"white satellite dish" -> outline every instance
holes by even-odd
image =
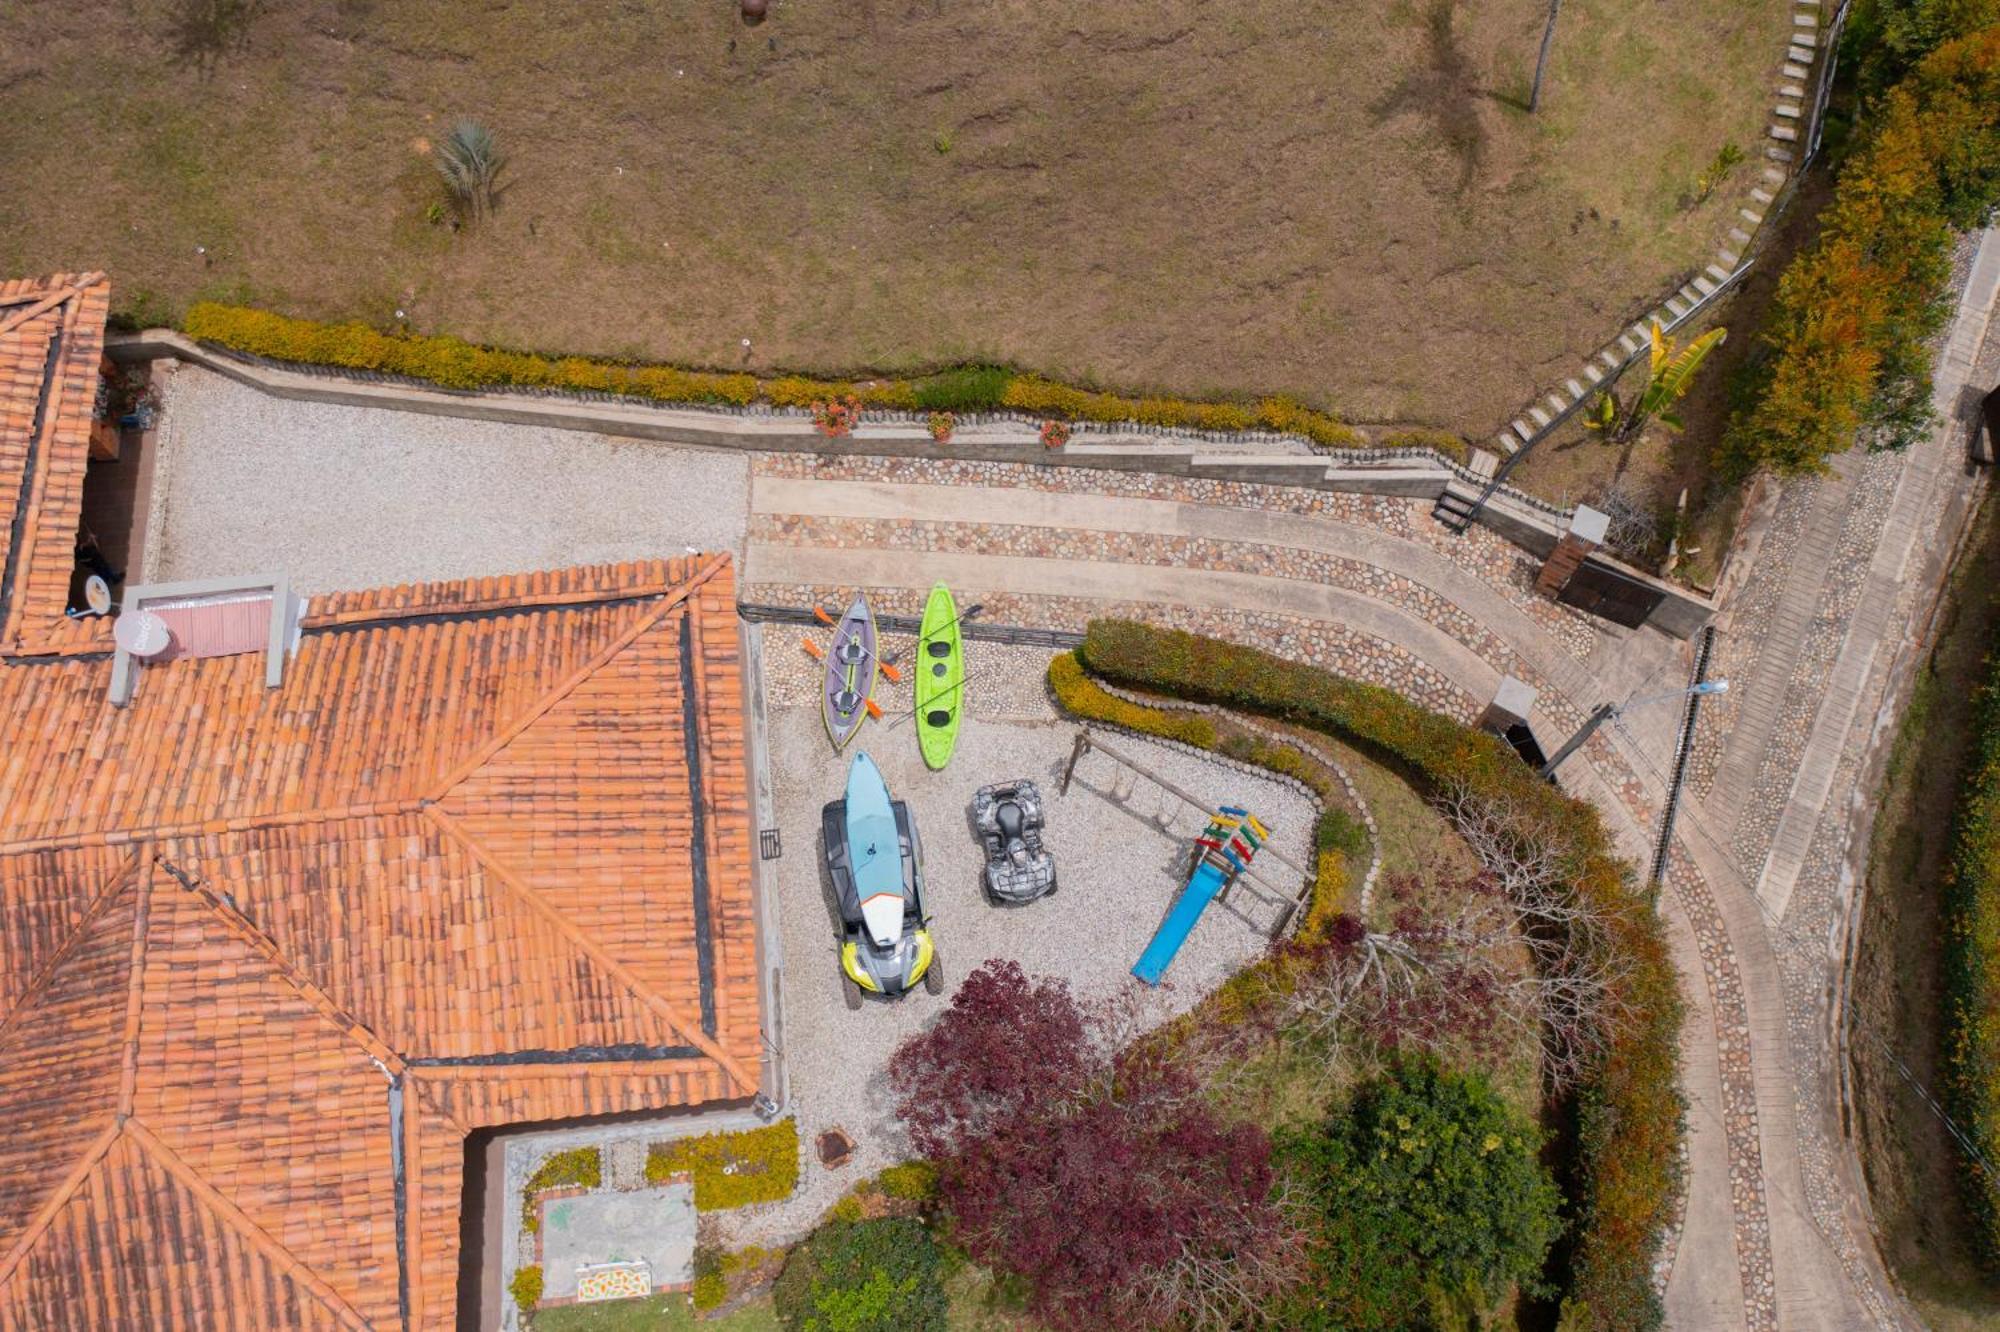
[[[111,610],[113,605],[111,589],[108,582],[100,575],[91,575],[86,579],[85,586],[86,604],[91,614],[101,616],[108,614]]]
[[[156,656],[168,648],[172,640],[171,630],[164,618],[155,613],[137,608],[121,614],[114,623],[114,639],[118,647],[133,656],[144,659]]]

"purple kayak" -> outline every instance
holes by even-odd
[[[822,699],[825,726],[836,751],[842,748],[859,728],[866,713],[878,671],[877,633],[872,613],[864,596],[858,596],[836,625],[832,645],[826,657],[827,667]]]

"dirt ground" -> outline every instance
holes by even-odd
[[[1857,1129],[1883,1256],[1933,1329],[2000,1329],[2000,1295],[1981,1275],[1962,1239],[1969,1225],[1958,1190],[1961,1158],[1945,1128],[1892,1064],[1891,1050],[1928,1089],[1940,1087],[1938,943],[1943,936],[1938,906],[1939,885],[1950,842],[1952,812],[1971,737],[1972,691],[1984,677],[1982,663],[2000,628],[2000,601],[1992,593],[2000,574],[2000,508],[1987,501],[1939,622],[1938,642],[1916,686],[1889,768],[1875,833],[1854,983],[1853,1074]]]
[[[753,368],[896,369],[976,356],[1133,388],[1290,392],[1364,421],[1430,424],[1482,435],[1705,258],[1750,185],[1789,16],[1783,0],[1569,0],[1540,114],[1523,110],[1546,5],[1540,0],[1108,0],[1085,6],[1010,0],[859,0],[851,6],[777,0],[763,25],[744,27],[732,5],[541,4],[496,0],[82,0],[0,7],[0,110],[15,129],[0,138],[0,271],[104,267],[124,309],[155,318],[203,295],[389,324],[523,347]],[[511,159],[497,218],[462,233],[426,217],[440,194],[428,150],[457,118],[488,124]],[[1727,142],[1749,155],[1705,204],[1687,204],[1694,180]]]

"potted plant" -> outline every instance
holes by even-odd
[[[857,396],[850,394],[843,398],[812,402],[810,409],[817,428],[824,435],[831,438],[850,435],[859,421],[862,410],[862,404]]]
[[[956,424],[955,414],[947,411],[929,413],[927,422],[930,435],[936,443],[943,444],[949,441],[954,433]]]
[[[1057,420],[1045,420],[1040,429],[1040,440],[1045,448],[1054,449],[1064,446],[1071,438],[1071,428],[1068,422]]]

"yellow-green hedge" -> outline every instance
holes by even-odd
[[[529,1265],[517,1269],[509,1283],[510,1292],[521,1312],[525,1315],[531,1314],[539,1303],[544,1289],[543,1271],[539,1265]]]
[[[1217,752],[1303,782],[1317,794],[1324,809],[1335,810],[1334,779],[1316,760],[1294,747],[1275,742],[1248,731],[1236,731],[1222,737],[1211,717],[1143,706],[1109,693],[1085,672],[1076,653],[1065,653],[1051,660],[1047,678],[1059,704],[1072,715]],[[1316,939],[1343,906],[1349,879],[1346,857],[1337,850],[1321,851],[1316,860],[1312,895],[1298,929],[1307,940]]]
[[[799,1175],[798,1137],[794,1122],[788,1119],[763,1127],[746,1131],[717,1133],[656,1144],[649,1153],[646,1169],[648,1181],[659,1184],[682,1172],[692,1176],[697,1211],[716,1211],[784,1199],[792,1193]]]
[[[457,390],[499,387],[555,388],[615,393],[664,402],[742,406],[761,400],[778,407],[805,408],[815,401],[852,394],[876,409],[910,411],[925,407],[925,386],[947,381],[980,386],[972,398],[953,398],[957,410],[1010,410],[1056,418],[1230,432],[1262,428],[1299,434],[1331,449],[1362,444],[1359,434],[1332,415],[1279,396],[1252,403],[1129,396],[1080,388],[988,367],[968,377],[965,368],[919,379],[832,380],[793,375],[760,379],[750,374],[692,371],[653,365],[630,365],[572,357],[557,358],[478,346],[454,337],[382,332],[360,323],[326,324],[254,309],[203,302],[188,309],[182,331],[199,341],[276,360],[390,374],[422,380]]]

